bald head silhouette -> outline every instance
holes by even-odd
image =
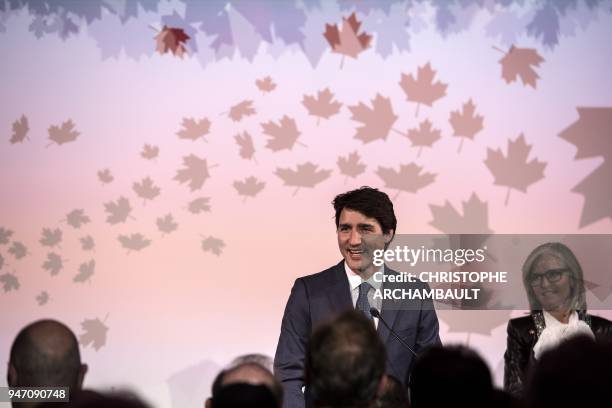
[[[15,387],[69,386],[72,394],[81,388],[87,367],[81,363],[77,339],[74,334],[66,325],[54,320],[39,320],[28,325],[21,330],[16,337],[11,348],[7,378],[8,386]]]

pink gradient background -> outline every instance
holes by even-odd
[[[609,14],[598,19],[550,51],[525,36],[517,45],[537,48],[546,61],[537,70],[540,76],[536,90],[516,82],[507,85],[501,78],[500,53],[491,48],[495,41],[484,36],[484,24],[478,13],[470,30],[444,38],[429,28],[412,35],[411,52],[394,53],[386,59],[366,50],[357,60],[347,59],[340,71],[340,57],[327,51],[314,69],[297,49],[289,49],[275,59],[262,48],[252,62],[237,57],[210,62],[204,69],[193,56],[182,60],[168,55],[102,60],[95,42],[84,31],[64,42],[50,35],[38,40],[29,32],[26,15],[18,13],[7,21],[0,45],[2,58],[0,127],[3,136],[0,142],[0,225],[15,231],[12,239],[25,243],[30,255],[18,261],[8,253],[8,245],[0,248],[7,264],[1,272],[15,272],[22,286],[18,291],[0,292],[0,367],[5,366],[11,341],[23,324],[42,317],[55,317],[69,324],[79,335],[83,319],[106,318],[109,329],[106,345],[98,351],[86,346],[81,352],[90,369],[86,384],[92,387],[130,386],[158,406],[170,406],[169,377],[205,360],[211,369],[209,377],[194,380],[202,402],[216,368],[247,352],[274,353],[284,307],[294,278],[324,269],[339,261],[331,201],[336,194],[363,185],[378,187],[394,196],[375,173],[377,166],[395,167],[412,161],[437,175],[435,183],[414,194],[403,192],[393,201],[399,221],[397,233],[435,233],[429,204],[443,205],[447,199],[458,211],[474,191],[488,206],[490,228],[497,233],[612,233],[612,222],[608,218],[578,229],[584,198],[570,190],[601,163],[601,159],[573,160],[576,148],[556,135],[577,119],[577,106],[612,106],[612,51]],[[390,98],[398,120],[393,127],[405,131],[428,117],[442,132],[442,139],[416,158],[417,151],[405,137],[391,133],[387,140],[364,144],[353,138],[356,126],[346,106],[369,101],[378,93]],[[507,141],[523,133],[532,148],[530,156],[547,163],[544,179],[530,186],[527,194],[512,191],[508,206],[503,205],[507,188],[493,185],[493,177],[483,163],[488,148],[507,150]],[[440,80],[449,84],[446,96],[415,116],[416,104],[408,101],[398,84],[401,73],[412,73],[429,61]],[[505,339],[505,320],[487,336],[450,332],[448,321],[440,320],[442,342],[468,342],[486,358],[500,384]],[[308,160],[333,171],[331,177],[312,189],[303,188],[295,195],[274,173],[277,167],[293,167]],[[471,98],[484,118],[484,128],[473,141],[465,140],[461,154],[447,117]],[[295,118],[304,147],[297,145],[290,151],[272,152],[259,124],[285,116]],[[200,191],[193,192],[172,179],[186,155],[193,153],[217,165]],[[344,106],[339,114],[316,125],[316,118],[308,115],[300,100],[328,86]],[[64,238],[59,252],[67,261],[61,274],[51,277],[41,266],[49,251],[38,243],[43,227],[63,229]],[[179,140],[176,134],[184,117],[208,118],[213,122],[206,142]],[[106,224],[103,203],[128,196],[136,219],[114,226]],[[72,118],[81,134],[76,142],[47,148],[48,127]],[[368,167],[361,177],[346,180],[336,166],[337,157],[357,150]],[[231,184],[252,175],[267,183],[259,196],[243,201]],[[145,204],[132,192],[131,184],[149,175],[161,189],[161,196]],[[118,244],[117,235],[138,232],[153,241],[147,249],[129,254]],[[233,135],[246,130],[254,137],[257,162],[240,159]],[[11,126],[23,113],[30,119],[30,141],[12,146],[8,141]],[[223,113],[243,99],[253,99],[257,114],[234,123]],[[81,207],[93,220],[78,231],[61,222],[68,212]],[[171,211],[179,225],[177,231],[162,238],[154,220]],[[72,283],[80,264],[94,258],[97,270],[89,283]],[[198,196],[211,197],[212,211],[195,215],[184,210],[187,203]],[[226,244],[220,257],[201,250],[201,235],[221,238]],[[274,92],[263,95],[255,86],[255,80],[269,74],[278,85]],[[152,162],[139,157],[144,143],[160,146],[160,156]],[[96,241],[95,253],[83,252],[77,239],[90,233]],[[96,171],[109,167],[116,181],[104,186],[97,180]],[[52,296],[48,304],[38,307],[34,297],[44,289]]]

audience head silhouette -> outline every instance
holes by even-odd
[[[322,407],[366,407],[371,405],[381,389],[381,382],[385,371],[386,359],[386,350],[371,321],[361,313],[350,309],[333,320],[317,328],[312,335],[307,348],[305,366],[305,380],[306,386],[315,406]]]
[[[416,361],[411,380],[412,381],[411,390],[412,404],[413,408],[432,407],[489,407],[493,396],[493,386],[490,371],[483,359],[475,351],[463,346],[450,346],[448,347],[434,347],[424,350]]]
[[[70,393],[73,394],[81,388],[87,368],[81,361],[77,339],[74,334],[66,325],[54,320],[39,320],[28,325],[21,330],[16,337],[11,347],[8,367],[7,382],[10,387],[26,387],[65,386],[70,387]]]

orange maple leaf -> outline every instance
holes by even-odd
[[[272,121],[261,124],[264,133],[270,136],[271,138],[265,146],[274,151],[278,151],[284,149],[291,150],[296,142],[304,147],[304,145],[296,141],[301,133],[298,130],[294,119],[284,115],[278,125]]]
[[[424,147],[431,147],[435,142],[441,138],[441,131],[438,129],[432,129],[432,124],[428,119],[420,123],[419,128],[415,128],[408,130],[407,137],[412,143],[413,146],[418,146],[419,148],[417,155],[419,158],[423,148]]]
[[[364,103],[348,107],[352,114],[351,119],[363,123],[363,126],[359,127],[354,137],[360,140],[364,143],[368,143],[378,139],[386,139],[393,125],[398,118],[393,111],[390,99],[377,94],[372,101],[372,108],[367,107]]]
[[[331,173],[331,170],[322,169],[318,171],[318,166],[310,162],[297,165],[296,171],[289,168],[277,168],[275,174],[283,180],[285,186],[293,186],[297,187],[293,194],[294,196],[302,186],[311,188],[329,177]]]
[[[425,65],[418,68],[417,78],[416,79],[410,74],[407,75],[402,73],[399,84],[406,94],[407,100],[417,102],[416,116],[418,115],[419,107],[421,103],[431,107],[434,101],[435,101],[446,95],[447,84],[438,81],[434,83],[433,80],[437,71],[432,69],[429,62]]]
[[[333,101],[334,95],[327,87],[323,90],[318,92],[316,97],[308,95],[304,95],[302,103],[306,108],[308,110],[309,114],[317,117],[317,126],[318,126],[321,118],[328,119],[332,116],[338,113],[342,105],[339,101]]]
[[[536,81],[539,77],[532,66],[538,67],[544,60],[535,49],[527,48],[518,48],[513,45],[499,62],[502,66],[502,78],[508,83],[515,81],[519,75],[524,85],[529,85],[536,89]],[[504,52],[504,51],[494,47],[497,50]]]
[[[231,107],[228,116],[234,121],[240,121],[244,116],[248,116],[252,115],[256,113],[256,111],[252,105],[253,101],[249,100],[245,100]]]
[[[259,79],[255,81],[256,85],[262,92],[267,93],[271,92],[275,89],[277,85],[273,82],[271,76],[267,76],[262,79]]]
[[[340,172],[348,177],[356,178],[356,177],[364,172],[367,166],[363,163],[360,163],[360,157],[356,150],[345,157],[340,156],[337,161],[338,167],[340,168]]]
[[[347,18],[343,18],[342,30],[339,30],[336,24],[326,24],[324,36],[332,48],[332,52],[338,53],[343,55],[341,63],[341,69],[344,61],[344,56],[348,56],[354,58],[360,53],[369,47],[372,36],[366,33],[358,34],[361,24],[357,19],[354,12]]]
[[[186,139],[194,141],[201,137],[206,142],[208,141],[203,137],[210,132],[211,121],[205,118],[198,120],[191,118],[183,118],[182,126],[183,128],[176,133],[182,139]]]
[[[157,50],[160,54],[164,54],[169,51],[173,53],[173,54],[182,58],[186,51],[184,43],[191,38],[185,33],[183,29],[177,28],[172,28],[164,25],[162,29],[155,37]]]
[[[462,112],[456,111],[452,111],[450,115],[450,123],[454,130],[454,136],[462,138],[458,150],[459,153],[462,149],[463,141],[467,138],[473,140],[476,133],[483,129],[483,115],[475,115],[475,106],[470,98],[467,103],[463,103]]]
[[[385,187],[398,190],[394,198],[394,199],[403,191],[415,193],[422,188],[434,182],[436,175],[431,173],[420,173],[424,169],[414,163],[410,163],[405,165],[400,165],[399,171],[393,170],[395,169],[380,166],[376,172],[377,175],[382,178],[385,183]]]
[[[532,146],[527,144],[522,133],[515,141],[508,139],[508,154],[506,158],[500,149],[494,150],[487,148],[487,157],[484,162],[495,178],[494,184],[508,187],[505,204],[508,204],[511,189],[513,188],[523,192],[527,192],[527,187],[544,177],[543,172],[546,166],[546,162],[540,162],[536,157],[529,162],[527,160]]]

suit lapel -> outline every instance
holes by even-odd
[[[399,305],[397,305],[395,300],[391,299],[383,299],[381,313],[382,317],[389,326],[391,328],[393,328],[398,314]],[[390,335],[390,332],[380,320],[379,322],[377,330],[385,345]],[[395,284],[387,282],[384,282],[382,287],[383,291],[386,288],[393,288]],[[387,275],[395,273],[385,265],[384,268],[384,274]]]
[[[334,267],[334,271],[332,281],[328,287],[327,294],[333,315],[353,307],[353,303],[351,298],[349,282],[344,269],[344,261],[342,261]]]

